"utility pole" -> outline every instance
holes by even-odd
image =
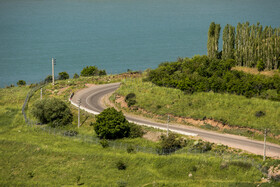
[[[41,89],[40,96],[40,100],[42,100],[42,87]]]
[[[167,127],[167,138],[169,135],[169,128],[170,116],[168,114]]]
[[[78,129],[80,126],[80,111],[81,99],[78,99]]]
[[[263,157],[263,161],[265,161],[266,157],[266,140],[267,130],[265,127],[264,138],[264,150]]]
[[[54,58],[52,58],[52,83],[54,86],[54,80],[55,82],[54,75],[54,65],[56,65],[56,59]]]

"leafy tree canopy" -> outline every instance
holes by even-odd
[[[19,80],[17,83],[18,86],[21,86],[26,85],[26,82],[23,80]]]
[[[58,99],[54,98],[46,98],[41,100],[37,100],[33,105],[32,109],[31,110],[32,115],[36,118],[42,123],[44,124],[48,124],[52,127],[60,126],[64,126],[71,123],[73,120],[73,116],[68,106],[62,101]]]
[[[66,72],[60,72],[59,74],[59,78],[57,79],[61,80],[64,80],[69,79],[69,74]]]
[[[102,139],[115,139],[127,137],[135,138],[137,137],[141,137],[144,133],[141,127],[134,124],[128,122],[125,117],[121,111],[118,112],[116,109],[112,108],[107,108],[96,117],[96,121],[93,125],[94,129],[98,136]]]
[[[81,72],[81,76],[91,76],[102,75],[106,75],[106,71],[104,70],[100,70],[95,66],[86,66]]]

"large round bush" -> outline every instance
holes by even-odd
[[[97,134],[100,138],[111,139],[115,139],[119,138],[128,137],[130,133],[130,125],[121,111],[119,112],[113,108],[107,108],[102,112],[98,115],[96,117],[96,121],[94,124],[94,129]]]
[[[48,98],[40,100],[39,100],[35,102],[32,108],[31,112],[35,118],[36,117],[41,123],[46,124],[48,124],[53,127],[60,126],[64,126],[71,123],[73,120],[73,116],[68,106],[62,101],[58,99],[54,98]]]

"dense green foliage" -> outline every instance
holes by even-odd
[[[96,133],[100,138],[111,139],[115,139],[119,138],[128,137],[129,135],[130,128],[129,127],[129,123],[126,119],[122,112],[120,110],[119,112],[113,108],[107,108],[102,112],[98,115],[96,117],[96,121],[94,124],[94,129]]]
[[[161,135],[160,140],[160,147],[158,149],[158,153],[161,154],[169,154],[185,146],[186,145],[186,141],[183,141],[185,140],[177,135],[178,134],[171,133],[170,132],[168,136],[164,135]]]
[[[48,75],[45,79],[44,82],[48,83],[52,82],[52,75]]]
[[[51,127],[64,126],[71,123],[73,120],[73,116],[68,106],[62,101],[58,99],[54,98],[45,98],[47,99],[38,100],[34,103],[31,112],[35,118],[37,118],[41,123],[46,124],[50,124]]]
[[[181,62],[166,63],[160,64],[158,68],[150,71],[147,79],[156,85],[168,87],[177,88],[187,93],[202,92],[207,92],[211,91],[219,93],[227,93],[241,95],[248,97],[260,97],[275,100],[280,100],[280,77],[275,75],[273,78],[262,75],[256,75],[248,74],[235,70],[231,70],[235,63],[235,61],[231,59],[226,60],[214,59],[215,58],[210,59],[206,56],[196,56],[191,59],[186,58]]]
[[[60,72],[59,75],[58,79],[60,80],[64,80],[69,79],[69,74],[66,72]]]
[[[81,76],[91,76],[102,75],[106,75],[106,71],[104,70],[100,70],[95,66],[86,66],[81,72]]]
[[[79,78],[79,76],[76,72],[73,76],[73,79],[75,79]]]
[[[18,86],[21,86],[26,85],[26,81],[23,80],[19,80],[17,83]]]
[[[127,96],[126,94],[125,101],[127,103],[128,107],[129,107],[136,104],[136,95],[133,93],[129,93]]]
[[[94,129],[97,135],[102,139],[115,139],[127,137],[133,138],[142,137],[144,133],[140,126],[128,122],[122,112],[123,111],[117,111],[116,109],[112,108],[107,108],[98,115],[96,117],[96,121],[97,122],[93,123]]]
[[[270,26],[263,27],[259,22],[257,25],[250,25],[248,21],[245,23],[238,23],[235,32],[235,27],[227,24],[223,31],[223,42],[222,59],[235,59],[238,66],[257,67],[257,61],[262,60],[264,64],[264,68],[260,69],[278,69],[280,65],[280,28],[273,28]],[[215,28],[218,25],[213,22],[209,25],[208,39],[208,43],[207,47],[208,51],[208,55],[210,58],[215,57],[215,53],[218,53],[218,48],[215,48],[214,42],[217,37],[213,37],[217,35]]]

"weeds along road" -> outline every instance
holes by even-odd
[[[193,136],[197,136],[207,141],[215,143],[220,143],[226,145],[230,147],[241,149],[255,154],[262,155],[264,150],[264,146],[263,142],[259,141],[251,140],[245,137],[234,135],[226,134],[222,134],[217,132],[204,130],[196,128],[190,126],[175,124],[169,124],[169,130],[181,134]],[[108,84],[95,86],[78,91],[73,97],[71,101],[72,105],[78,106],[79,98],[81,103],[81,109],[94,114],[98,114],[104,110],[105,106],[102,102],[102,98],[109,94],[114,92],[120,85],[120,83],[114,83]],[[159,123],[145,118],[129,114],[125,114],[126,118],[130,121],[140,125],[143,125],[157,128],[167,130],[167,125],[163,123]],[[272,157],[280,159],[280,146],[275,144],[267,143],[266,150],[266,155]]]

